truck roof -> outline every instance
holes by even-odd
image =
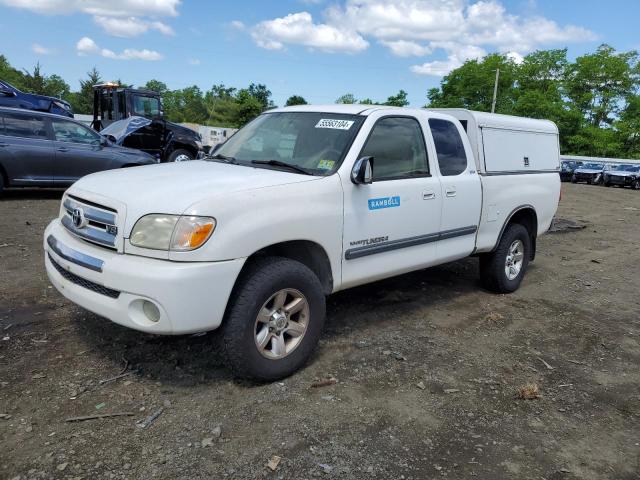
[[[543,120],[492,113],[474,111],[461,108],[416,108],[361,104],[327,104],[325,105],[301,105],[278,108],[268,111],[273,112],[293,111],[298,112],[326,112],[326,113],[367,115],[380,110],[395,110],[407,113],[427,110],[432,112],[449,115],[459,120],[468,122],[471,126],[530,131],[544,133],[558,134],[558,128],[554,123],[548,120]]]

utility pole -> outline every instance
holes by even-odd
[[[496,69],[496,75],[494,87],[493,100],[492,104],[491,113],[495,113],[495,110],[497,98],[498,85],[499,77],[499,69],[500,68]]]

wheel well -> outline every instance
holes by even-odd
[[[197,155],[197,149],[192,146],[187,144],[177,143],[173,143],[171,148],[167,155],[167,156],[174,152],[176,150],[182,149],[187,151],[194,155],[194,159]]]
[[[300,262],[309,268],[317,276],[321,283],[325,294],[327,295],[331,293],[333,289],[333,280],[330,261],[323,247],[313,241],[298,240],[279,243],[261,249],[250,256],[245,263],[243,270],[250,264],[252,259],[261,256],[276,256],[285,257]]]
[[[522,225],[526,228],[529,233],[531,242],[531,253],[530,260],[534,260],[536,252],[536,244],[538,225],[537,215],[533,207],[529,206],[525,207],[521,207],[513,212],[504,226],[499,238],[501,238],[508,225],[515,223]]]

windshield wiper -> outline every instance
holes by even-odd
[[[226,163],[234,164],[235,165],[239,165],[239,163],[235,157],[231,156],[224,155],[219,153],[216,154],[208,157],[209,159],[218,160],[222,160]]]
[[[310,175],[314,175],[310,171],[302,167],[277,160],[252,160],[251,162],[252,164],[265,165],[276,166],[280,167],[287,168],[301,174]]]

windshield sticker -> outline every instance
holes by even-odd
[[[326,170],[330,170],[334,168],[335,164],[335,160],[329,160],[324,159],[320,160],[317,166],[318,169]]]
[[[314,128],[325,128],[332,129],[349,130],[354,123],[354,121],[350,120],[326,119],[320,119]]]
[[[369,210],[374,210],[386,208],[400,207],[400,196],[390,196],[392,197],[377,198],[368,200],[368,206]]]

